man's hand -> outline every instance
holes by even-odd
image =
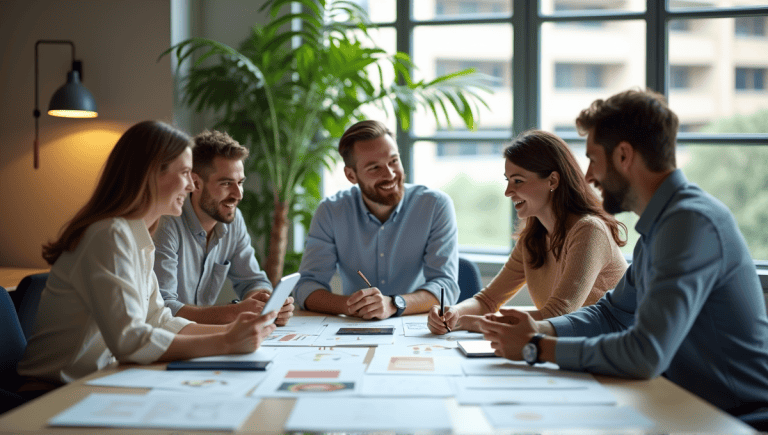
[[[293,303],[294,301],[293,297],[289,296],[282,306],[275,321],[276,326],[285,326],[293,315],[294,310],[295,308]],[[250,299],[254,299],[260,303],[260,305],[253,305],[258,306],[258,310],[250,310],[260,315],[264,306],[272,294],[269,290],[264,289],[260,289],[253,292],[251,292],[247,295],[245,300],[241,301],[240,304]],[[252,305],[247,308],[250,309]]]
[[[244,312],[239,314],[235,320],[226,326],[226,331],[223,338],[226,343],[230,353],[249,353],[255,351],[263,341],[267,337],[277,328],[274,324],[266,325],[267,321],[276,317],[276,313],[272,313],[265,315],[260,315],[250,312]]]
[[[520,311],[513,309],[504,309],[499,313],[490,313],[485,315],[483,319],[479,321],[479,329],[483,334],[485,339],[491,341],[491,346],[495,351],[495,355],[512,360],[522,360],[522,349],[539,330],[536,321],[526,312]]]
[[[429,312],[427,326],[432,333],[438,335],[442,335],[448,332],[447,326],[451,331],[459,329],[458,322],[460,316],[459,313],[451,309],[451,307],[446,307],[443,318],[439,315],[439,305],[433,305]]]
[[[383,295],[378,288],[372,287],[357,291],[351,295],[347,300],[347,315],[358,317],[368,320],[373,318],[382,319],[387,319],[397,312],[390,296]]]

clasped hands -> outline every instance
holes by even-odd
[[[260,314],[271,294],[271,292],[265,289],[260,289],[250,293],[241,301],[237,305],[240,310],[239,312],[244,312],[248,311]],[[293,315],[294,307],[294,298],[289,296],[284,303],[277,315],[275,322],[276,326],[285,326]]]
[[[489,313],[482,316],[462,316],[458,312],[447,307],[443,316],[439,316],[439,308],[436,304],[429,312],[428,321],[428,327],[433,334],[441,335],[448,332],[448,327],[452,330],[465,329],[483,333],[484,339],[489,340],[497,356],[513,360],[522,360],[522,349],[536,333],[540,332],[536,322],[531,315],[526,312],[511,308],[502,308],[496,313]],[[461,324],[466,322],[466,326]]]
[[[377,287],[370,287],[358,291],[349,296],[346,302],[347,306],[347,310],[346,315],[357,317],[367,320],[374,319],[387,319],[396,313],[396,309],[392,301],[392,297],[383,295]]]

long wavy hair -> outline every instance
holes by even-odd
[[[550,247],[546,243],[547,230],[536,217],[529,217],[524,224],[515,233],[518,243],[523,242],[530,255],[530,265],[537,270],[546,262],[547,252],[551,250],[555,258],[559,259],[565,241],[567,220],[569,215],[581,216],[590,215],[596,216],[605,222],[618,246],[624,246],[626,241],[621,235],[622,229],[625,235],[627,230],[625,225],[603,210],[601,201],[586,181],[583,173],[568,146],[561,138],[549,132],[538,130],[529,130],[516,137],[503,153],[504,157],[512,163],[528,171],[535,173],[541,178],[545,178],[555,171],[560,175],[560,181],[552,196],[552,206],[555,218],[555,226],[550,238]]]
[[[87,229],[91,224],[107,218],[122,217],[133,219],[141,218],[149,212],[157,200],[157,176],[161,172],[188,147],[193,147],[194,143],[186,133],[159,121],[143,121],[129,128],[120,138],[108,157],[97,185],[93,194],[89,200],[63,228],[57,240],[43,245],[42,256],[49,264],[53,264],[63,252],[75,250]]]

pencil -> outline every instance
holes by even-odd
[[[439,315],[440,313],[441,319],[444,315],[444,308],[445,306],[444,301],[445,291],[444,287],[441,287],[441,292],[440,311]],[[448,331],[448,332],[452,332],[445,321],[444,319],[443,321],[444,325]]]
[[[359,269],[357,272],[360,276],[365,282],[369,287],[373,287],[369,281],[365,276]]]

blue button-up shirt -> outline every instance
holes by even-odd
[[[406,184],[403,198],[384,224],[368,211],[358,186],[351,187],[323,200],[314,214],[300,268],[301,278],[294,292],[297,303],[302,309],[308,296],[318,289],[331,290],[330,280],[338,268],[345,296],[368,287],[357,273],[358,269],[385,295],[408,294],[420,289],[431,292],[439,301],[441,286],[446,290],[446,304],[454,304],[458,297],[458,231],[453,204],[449,196],[443,192],[418,185]]]
[[[765,302],[755,267],[734,217],[722,203],[687,180],[680,170],[676,170],[659,186],[636,225],[640,238],[634,250],[633,262],[615,289],[607,293],[597,304],[561,317],[549,319],[560,337],[556,345],[556,362],[563,368],[619,376],[649,378],[664,374],[670,380],[725,410],[735,412],[753,405],[768,403],[768,321]]]
[[[234,221],[228,224],[216,222],[210,244],[206,246],[207,232],[203,229],[188,196],[183,207],[181,216],[163,216],[153,237],[156,249],[154,270],[157,276],[161,293],[166,304],[175,315],[184,304],[206,306],[214,305],[226,278],[231,279],[235,293],[242,299],[249,291],[261,288],[271,290],[272,286],[266,275],[260,268],[240,210],[236,209]]]

